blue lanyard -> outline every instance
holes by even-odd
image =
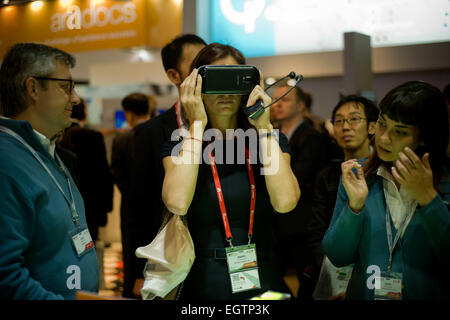
[[[49,169],[45,164],[36,151],[20,136],[10,129],[0,125],[0,131],[4,132],[10,135],[24,145],[28,149],[49,175],[60,191],[64,197],[70,208],[72,217],[72,220],[78,228],[79,224],[79,215],[77,214],[69,176],[65,169],[63,163],[55,152],[55,158],[59,164],[67,180],[69,189],[70,197],[70,201],[64,192],[62,188],[52,173]]]
[[[392,232],[390,218],[389,207],[387,201],[386,204],[386,222],[387,238],[389,249],[389,262],[387,272],[391,272],[393,253],[400,237],[406,227],[407,220],[409,216],[410,216],[412,212],[406,214],[402,222],[397,231],[394,241],[392,239]]]

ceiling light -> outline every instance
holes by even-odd
[[[42,8],[43,6],[43,1],[33,1],[31,4],[31,8],[34,10],[38,10]]]

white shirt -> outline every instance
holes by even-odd
[[[54,158],[55,150],[56,145],[55,142],[56,139],[51,140],[44,135],[33,129],[34,132],[40,142],[46,151],[48,151],[53,158]]]
[[[412,218],[417,206],[417,202],[405,189],[400,186],[400,191],[395,184],[394,178],[390,172],[382,165],[377,169],[377,174],[383,178],[383,186],[386,203],[390,213],[394,226],[397,231],[403,221],[406,214],[410,212],[410,214],[406,222],[406,225],[403,230],[401,235],[402,237],[408,225]]]
[[[55,142],[55,139],[51,141],[50,139],[49,139],[44,135],[33,129],[34,132],[40,142],[46,151],[47,150],[50,154],[54,159],[55,148],[56,146]],[[12,118],[10,118],[0,115],[0,118],[9,120]]]

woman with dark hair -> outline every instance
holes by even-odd
[[[448,136],[447,110],[442,93],[432,85],[418,81],[412,81],[401,85],[390,91],[380,103],[380,113],[375,130],[375,148],[365,168],[354,159],[342,163],[342,179],[331,224],[325,235],[322,244],[325,253],[336,267],[355,263],[346,298],[352,299],[438,299],[449,298],[450,236],[450,216],[447,204],[450,199],[450,185],[447,175],[448,159],[446,155]]]
[[[270,103],[270,98],[258,84],[246,100],[243,96],[226,94],[206,95],[201,93],[202,78],[196,69],[203,65],[245,65],[245,58],[238,50],[230,46],[214,43],[201,50],[192,64],[192,72],[181,85],[180,99],[188,121],[188,128],[181,142],[172,141],[166,145],[162,154],[165,173],[162,196],[167,209],[175,214],[186,215],[190,232],[194,243],[196,258],[188,276],[183,285],[181,298],[198,299],[247,299],[269,290],[288,292],[277,266],[273,250],[272,218],[274,210],[281,213],[288,212],[294,208],[300,196],[298,183],[291,170],[287,138],[281,134],[278,139],[270,122],[268,109],[256,120],[249,120],[241,109],[240,104],[253,105],[260,98],[266,105]],[[228,265],[236,263],[228,247],[247,257],[242,262],[244,269],[240,272],[229,273]],[[256,139],[247,139],[243,145],[235,142],[240,139],[235,134],[239,128],[242,132],[249,128],[245,133],[254,132]],[[248,157],[248,149],[252,149],[252,143],[259,145],[260,159]],[[267,169],[270,164],[277,163],[277,169],[261,175],[261,169]],[[215,147],[213,152],[207,138],[213,134]],[[254,251],[246,251],[244,247],[252,248],[256,244],[256,258],[250,258]],[[246,154],[244,163],[237,160],[240,154]],[[181,145],[179,152],[174,152],[175,145]],[[220,159],[226,159],[226,163],[221,163]]]

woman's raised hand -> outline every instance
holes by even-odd
[[[355,212],[361,211],[363,207],[368,194],[368,188],[364,177],[364,173],[361,165],[355,159],[351,159],[341,164],[342,172],[342,182],[348,196],[349,200],[349,205],[351,209]],[[356,170],[356,176],[353,171],[354,167]]]
[[[400,184],[406,190],[417,200],[420,206],[424,206],[430,202],[438,194],[434,187],[433,180],[433,172],[432,172],[429,160],[429,153],[424,154],[420,159],[417,154],[409,148],[405,147],[404,151],[399,153],[399,159],[394,164],[391,169],[394,177]]]
[[[260,85],[256,85],[250,94],[247,103],[247,107],[254,105],[258,100],[262,101],[264,106],[270,104],[272,100],[265,92],[263,88],[264,86],[264,82],[263,77],[260,71]],[[272,127],[270,121],[270,111],[268,107],[261,116],[255,119],[250,119],[249,117],[249,122],[257,129],[271,129]]]
[[[184,110],[190,122],[192,124],[196,121],[201,121],[204,128],[207,123],[207,117],[201,94],[202,84],[202,77],[198,74],[198,70],[195,68],[191,73],[183,82],[180,87],[180,100]]]

